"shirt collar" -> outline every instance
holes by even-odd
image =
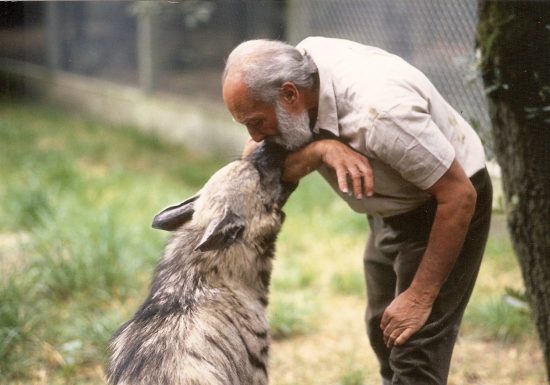
[[[337,111],[336,106],[336,99],[331,74],[320,64],[320,60],[315,60],[316,55],[315,55],[301,47],[302,54],[308,54],[313,60],[317,67],[319,75],[319,98],[316,123],[312,131],[318,135],[321,129],[328,131],[337,136],[339,136]]]

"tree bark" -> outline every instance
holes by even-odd
[[[496,158],[502,170],[502,181],[507,210],[507,219],[513,245],[518,258],[545,358],[546,370],[550,374],[550,1],[481,1],[478,29],[478,44],[481,51],[481,69],[488,96],[489,108],[493,129]]]

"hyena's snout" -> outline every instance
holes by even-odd
[[[297,186],[297,182],[292,182],[283,180],[283,170],[285,159],[288,153],[284,148],[277,144],[269,142],[264,142],[263,145],[251,154],[248,159],[258,171],[260,175],[262,189],[264,194],[268,195],[273,204],[283,217],[282,209],[289,197]]]

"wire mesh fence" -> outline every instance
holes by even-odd
[[[322,0],[297,0],[290,3],[288,36],[290,41],[295,43],[303,37],[309,35],[319,35],[344,38],[379,47],[402,57],[421,70],[427,75],[446,99],[470,122],[477,128],[489,148],[489,119],[483,86],[475,65],[476,61],[475,36],[477,20],[477,0],[447,1],[412,0],[342,0],[338,1]]]
[[[307,36],[316,35],[344,38],[379,47],[401,56],[424,72],[453,106],[476,127],[488,145],[489,120],[483,87],[475,67],[475,34],[477,19],[477,0],[447,1],[411,0],[188,0],[184,1],[96,2],[37,2],[5,3],[0,13],[0,56],[26,60],[56,69],[138,86],[147,89],[202,97],[221,102],[220,76],[226,56],[240,41],[253,38],[283,39],[295,44]]]

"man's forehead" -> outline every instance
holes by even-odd
[[[226,104],[230,109],[240,109],[244,105],[251,104],[252,100],[250,93],[242,76],[233,76],[229,75],[225,80],[223,87],[223,97]]]
[[[265,108],[262,102],[254,100],[247,86],[242,77],[232,78],[228,76],[224,82],[223,93],[224,101],[233,116],[237,121],[241,122],[259,113]]]

